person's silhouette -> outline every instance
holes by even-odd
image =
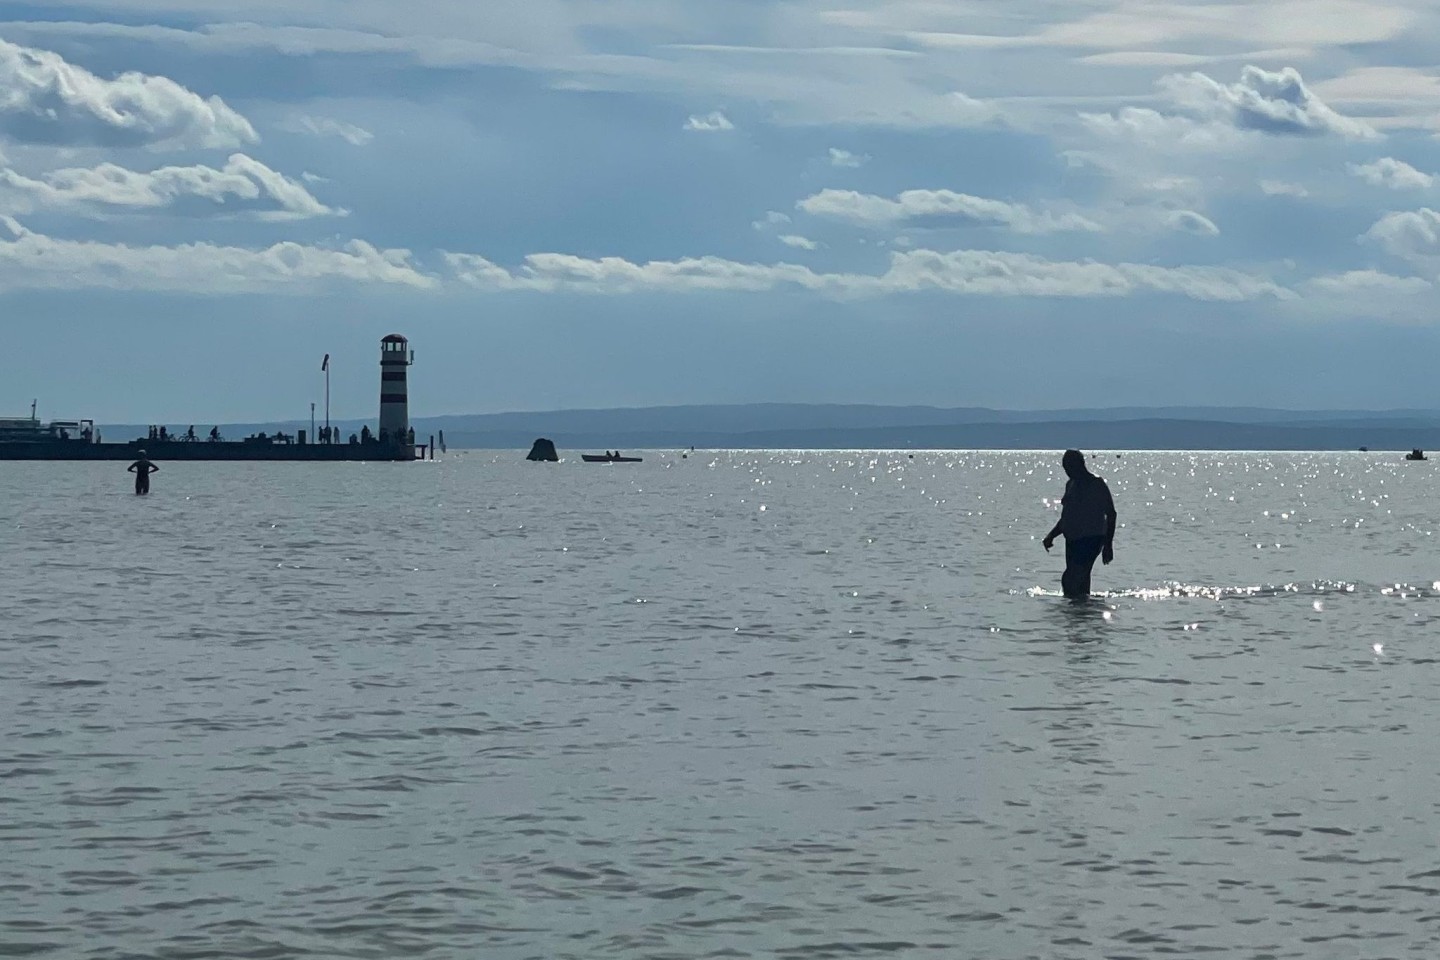
[[[127,472],[135,473],[135,495],[147,495],[150,487],[149,474],[158,471],[158,467],[147,459],[144,449],[138,451],[138,459],[127,468]]]
[[[1064,535],[1066,542],[1066,568],[1062,577],[1062,589],[1066,597],[1075,600],[1088,599],[1090,592],[1091,569],[1098,556],[1107,565],[1113,560],[1113,545],[1117,516],[1111,493],[1105,481],[1088,470],[1083,454],[1077,450],[1068,450],[1063,454],[1062,465],[1069,478],[1062,500],[1061,518],[1043,540],[1043,547],[1049,552],[1057,535]]]

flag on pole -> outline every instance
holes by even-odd
[[[324,356],[322,363],[322,372],[328,371],[329,355],[327,352]]]

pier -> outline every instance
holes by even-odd
[[[371,434],[368,425],[345,441],[326,423],[318,439],[301,428],[293,434],[260,434],[236,440],[222,439],[215,427],[205,436],[196,436],[193,426],[183,434],[171,434],[165,427],[151,428],[149,436],[120,442],[103,442],[93,420],[57,420],[44,423],[36,417],[33,403],[30,417],[0,419],[0,461],[43,460],[134,460],[142,448],[152,461],[401,462],[434,458],[435,440],[418,444],[408,417],[408,369],[415,360],[405,337],[392,333],[381,340],[381,370],[378,432]],[[325,361],[328,394],[328,354]]]

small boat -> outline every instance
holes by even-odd
[[[642,462],[643,458],[622,456],[617,453],[613,454],[608,453],[603,455],[582,454],[582,461],[589,463],[623,463]]]
[[[1405,456],[1405,460],[1416,461],[1422,461],[1427,459],[1423,451],[1417,448]]]

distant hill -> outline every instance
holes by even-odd
[[[1440,449],[1440,412],[1423,410],[1367,411],[1197,407],[1081,409],[1024,411],[916,406],[755,404],[516,412],[414,418],[417,439],[444,432],[447,445],[454,448],[524,449],[540,436],[551,438],[561,450],[672,448],[769,448],[1056,449],[1068,447],[1127,450],[1161,449],[1353,450],[1363,446],[1375,450]],[[230,439],[259,431],[292,433],[309,423],[307,422],[220,424],[221,433]],[[107,439],[118,440],[146,434],[146,426],[110,425],[101,428]],[[359,430],[363,421],[334,421],[345,436]],[[196,425],[197,433],[208,432],[210,425]]]

